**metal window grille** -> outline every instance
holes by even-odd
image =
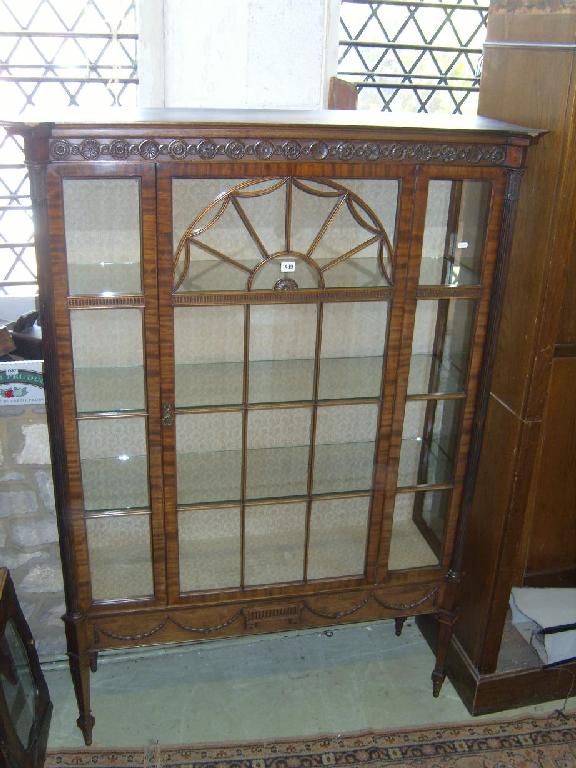
[[[23,116],[33,110],[56,115],[71,106],[94,111],[103,108],[135,105],[138,79],[136,49],[137,43],[136,0],[0,0],[0,96],[4,116]],[[35,292],[36,268],[29,183],[23,160],[23,148],[19,139],[10,137],[1,129],[0,138],[0,295],[29,295]]]
[[[341,7],[338,75],[356,85],[359,92],[358,108],[411,112],[467,114],[476,114],[482,49],[485,37],[489,0],[342,0]]]

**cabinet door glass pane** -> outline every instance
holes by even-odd
[[[357,497],[314,501],[311,509],[309,552],[308,557],[308,579],[330,578],[353,575],[360,575],[364,574],[370,501],[370,497]]]
[[[313,305],[283,305],[269,306],[252,306],[250,313],[250,343],[249,398],[250,402],[283,402],[311,400],[313,392],[314,364],[317,318],[317,308]]]
[[[344,302],[324,304],[323,311],[319,391],[319,399],[379,398],[381,389],[383,357],[386,338],[388,307],[386,302]]]
[[[241,182],[241,180],[223,179],[179,179],[172,181],[174,250],[176,255],[175,286],[178,291],[245,290],[249,271],[260,259],[259,251],[235,208],[224,198],[219,200],[220,196]],[[178,254],[179,241],[188,230],[194,230],[195,234],[189,241],[190,245]],[[190,255],[187,263],[187,250]]]
[[[471,300],[420,300],[417,304],[408,387],[408,394],[445,393],[461,392],[465,390],[476,308],[476,302]]]
[[[11,722],[18,738],[24,749],[29,748],[31,732],[34,723],[37,692],[25,648],[16,626],[12,619],[8,619],[3,634],[0,638],[0,656],[5,666],[6,672],[0,675],[0,684]]]
[[[274,408],[263,410],[251,410],[248,414],[248,446],[246,495],[248,499],[271,498],[307,494],[307,489],[311,415],[311,410],[307,408],[290,409]]]
[[[180,511],[178,517],[179,541],[180,592],[236,587],[240,586],[240,558],[241,554],[240,535],[240,507],[231,508],[212,508]]]
[[[242,444],[242,418],[241,413],[176,414],[177,475],[177,498],[179,504],[189,504],[218,501],[236,501],[240,499],[241,490]]]
[[[177,307],[174,312],[175,378],[176,407],[232,405],[242,403],[243,386],[244,308],[235,306],[217,307]]]
[[[78,425],[85,510],[121,509],[135,507],[147,507],[149,502],[146,427],[146,420],[142,417],[81,420]]]
[[[420,284],[445,285],[457,285],[478,284],[480,281],[487,220],[491,194],[491,183],[486,181],[461,181],[431,180],[429,184],[420,276]]]
[[[372,486],[375,443],[377,429],[378,405],[346,405],[344,406],[322,406],[318,408],[315,453],[313,489],[315,494],[364,490],[370,490]]]
[[[450,506],[451,490],[400,494],[396,495],[389,559],[389,569],[394,570],[438,565],[444,536],[444,529]]]
[[[138,179],[64,179],[63,184],[66,245],[70,294],[98,294],[109,293],[136,294],[141,293],[140,183]]]
[[[142,312],[138,309],[71,310],[70,315],[74,364],[74,372],[77,412],[82,413],[145,409],[143,354],[143,335]]]
[[[86,519],[86,524],[93,600],[108,600],[151,596],[154,591],[153,582],[150,525],[150,516],[146,514],[131,514],[127,515],[112,515]]]
[[[245,581],[247,585],[269,584],[303,580],[303,573],[306,515],[306,503],[301,503],[248,506],[245,511]]]
[[[173,210],[175,265],[175,289],[187,291],[224,290],[272,290],[279,278],[286,277],[281,270],[281,259],[290,258],[296,267],[289,275],[299,288],[376,286],[390,284],[398,188],[397,180],[316,180],[279,177],[275,179],[220,180],[176,179],[173,183]]]
[[[458,443],[463,400],[431,400],[406,402],[398,480],[398,486],[444,483],[451,482]]]
[[[389,284],[391,277],[391,250],[393,245],[399,183],[395,180],[366,180],[346,179],[326,183],[319,180],[304,179],[293,181],[291,220],[292,226],[292,250],[303,253],[311,253],[315,261],[322,270],[326,287],[371,287]]]

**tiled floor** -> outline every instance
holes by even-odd
[[[92,706],[96,721],[93,744],[105,746],[141,746],[157,741],[163,744],[252,740],[412,726],[471,719],[451,684],[447,680],[438,699],[431,697],[430,675],[434,662],[432,654],[412,620],[405,625],[402,638],[396,638],[392,621],[342,627],[323,632],[309,631],[216,641],[100,659],[98,672],[92,676]],[[63,663],[44,667],[54,706],[49,747],[82,745],[83,741],[75,724],[77,713],[68,667]],[[506,713],[510,716],[531,712],[546,714],[561,706],[564,702],[552,702]]]

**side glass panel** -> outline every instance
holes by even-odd
[[[451,482],[458,442],[463,400],[424,400],[406,402],[398,479],[398,486],[447,483]]]
[[[117,418],[81,420],[78,424],[82,477],[84,492],[84,505],[86,510],[104,510],[143,507],[147,507],[149,503],[146,428],[146,419],[142,417],[130,417],[128,418]]]
[[[143,336],[142,313],[140,309],[98,309],[94,310],[74,310],[70,312],[74,366],[76,404],[78,413],[102,412],[145,409],[143,354]]]
[[[370,501],[370,497],[355,497],[313,501],[311,513],[308,564],[308,579],[317,579],[359,575],[364,574]]]
[[[230,412],[219,413],[177,414],[176,420],[177,472],[177,494],[178,504],[196,504],[206,502],[218,502],[239,501],[241,494],[242,441],[242,417],[240,413]]]
[[[93,600],[107,600],[143,597],[151,596],[154,591],[153,582],[150,525],[150,514],[128,514],[87,518],[86,523]]]
[[[272,498],[307,494],[311,415],[311,408],[274,408],[262,410],[251,410],[248,415],[247,462],[246,497],[250,499]]]
[[[12,619],[8,619],[3,633],[0,639],[0,656],[7,673],[0,675],[0,684],[9,714],[9,718],[24,749],[30,747],[30,738],[35,716],[37,692],[25,647]]]
[[[261,306],[255,305],[250,308],[250,355],[249,378],[249,401],[253,403],[266,402],[283,402],[311,400],[313,392],[314,365],[317,319],[317,309],[315,305],[291,305]]]
[[[64,208],[69,289],[70,294],[98,294],[109,293],[138,294],[142,292],[141,277],[141,263],[140,188],[138,179],[63,179]]]
[[[442,490],[400,494],[396,495],[389,559],[389,570],[403,570],[403,569],[438,565],[441,554],[444,535],[444,529],[450,506],[451,490]]]
[[[396,180],[316,180],[280,177],[275,179],[219,180],[175,179],[173,183],[173,208],[175,271],[175,291],[272,290],[279,280],[289,277],[301,289],[328,287],[371,287],[391,284],[392,257],[399,185]],[[283,259],[290,259],[294,265],[289,275],[283,273],[281,263]]]
[[[491,193],[491,183],[487,181],[464,181],[430,180],[428,188],[428,195],[420,275],[420,284],[457,286],[462,285],[479,284],[482,270],[482,259]]]
[[[180,592],[240,587],[241,556],[240,533],[240,507],[218,508],[211,507],[206,509],[181,510],[178,515],[180,580]]]
[[[306,516],[306,503],[286,503],[248,506],[245,512],[245,580],[247,585],[270,584],[303,580],[303,574]]]
[[[386,337],[388,306],[387,302],[344,302],[323,304],[323,313],[319,390],[319,399],[329,400],[334,399],[374,398],[380,397],[383,360]]]
[[[408,394],[434,394],[464,392],[466,384],[468,367],[476,310],[476,301],[461,299],[446,300],[421,300],[417,302],[408,387]]]
[[[335,405],[318,407],[317,420],[314,471],[313,490],[315,494],[370,490],[372,486],[374,454],[377,428],[378,405]]]
[[[243,388],[244,309],[237,306],[213,307],[179,307],[174,310],[175,378],[176,407],[213,406],[241,404]]]

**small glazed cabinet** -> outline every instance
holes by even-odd
[[[0,568],[0,765],[6,768],[43,768],[52,710],[48,689],[42,673],[33,639],[17,599],[11,576],[6,568]]]
[[[10,131],[24,135],[35,207],[50,426],[67,605],[66,626],[70,664],[80,711],[79,725],[88,744],[92,733],[89,678],[100,650],[395,617],[397,633],[407,615],[436,614],[441,624],[433,691],[438,694],[444,675],[444,657],[455,614],[463,501],[472,483],[493,337],[520,174],[534,132],[492,121],[452,122],[447,130],[430,123],[387,124],[384,116],[356,113],[162,112],[142,113],[137,120],[96,124],[63,123],[11,124]]]

